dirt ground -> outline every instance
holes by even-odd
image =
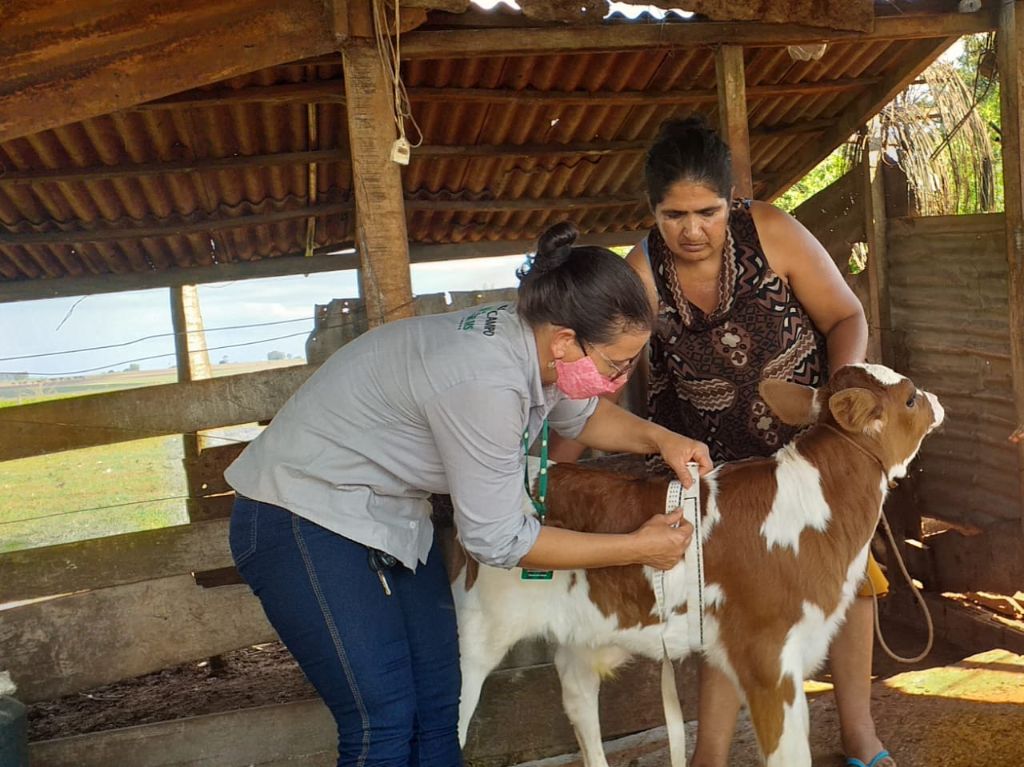
[[[998,660],[990,666],[1006,672],[1006,681],[1015,691],[990,700],[962,683],[950,668],[974,652],[938,641],[926,661],[909,667],[897,664],[880,652],[876,659],[877,681],[873,693],[874,709],[882,737],[899,758],[900,767],[914,767],[941,764],[951,767],[1019,767],[1024,761],[1024,664],[1004,669]],[[315,694],[289,654],[278,642],[228,652],[214,662],[190,664],[30,706],[29,729],[32,741],[308,698]],[[812,741],[816,767],[840,767],[843,763],[839,748],[837,716],[826,669],[814,679],[821,691],[811,699]],[[609,743],[610,767],[659,767],[669,764],[663,730],[654,730]],[[759,764],[754,737],[749,722],[739,726],[730,763],[734,767],[753,767]],[[923,637],[897,624],[884,624],[886,637],[897,651],[912,655],[923,646]],[[579,764],[578,757],[568,756],[534,763],[529,767],[570,767]],[[930,674],[929,682],[915,675]]]
[[[237,709],[276,703],[283,703],[315,697],[315,692],[285,648],[279,642],[245,648],[220,656],[219,661],[185,664],[143,676],[50,701],[29,705],[28,728],[30,742]]]
[[[1024,656],[1001,650],[973,653],[939,641],[925,661],[910,665],[899,664],[876,650],[872,705],[879,735],[900,767],[1020,767],[1024,764]],[[810,694],[811,748],[814,767],[842,767],[845,763],[838,733],[838,719],[827,671],[816,676]],[[605,743],[609,767],[668,767],[670,761],[664,727]],[[729,767],[760,767],[762,763],[751,723],[744,713],[740,718],[729,759]],[[923,636],[900,625],[883,624],[884,637],[898,654],[915,655],[923,646]],[[577,753],[519,764],[515,767],[583,767]],[[696,722],[687,723],[687,745],[690,756],[695,742]]]
[[[879,734],[900,767],[1020,767],[1024,762],[1024,657],[1007,652],[989,651],[952,666],[912,671],[875,681],[872,698]],[[664,727],[605,743],[609,767],[668,767],[670,758]],[[832,694],[813,695],[810,704],[812,767],[840,767],[845,764],[837,734],[838,722]],[[729,759],[729,767],[758,767],[762,765],[750,720],[742,715]],[[583,767],[578,754],[570,754],[521,764],[516,767]],[[687,723],[687,745],[690,756],[694,747],[696,723]]]

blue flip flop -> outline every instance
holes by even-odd
[[[882,750],[877,754],[867,763],[855,758],[848,758],[846,761],[846,767],[875,767],[883,760],[891,757],[890,753],[886,750]]]

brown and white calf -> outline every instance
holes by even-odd
[[[820,664],[865,572],[869,544],[891,479],[904,476],[924,437],[944,419],[938,399],[883,366],[859,365],[840,368],[826,387],[817,390],[776,380],[762,383],[761,395],[779,418],[790,424],[815,424],[770,458],[740,461],[719,466],[701,481],[702,537],[706,584],[704,602],[705,658],[732,679],[749,707],[760,747],[768,766],[810,767],[808,712],[802,681]],[[514,643],[526,637],[545,636],[557,644],[555,660],[562,686],[564,707],[575,729],[586,767],[604,767],[597,703],[600,677],[636,654],[661,659],[663,627],[669,656],[678,659],[689,653],[685,561],[664,574],[668,625],[659,622],[653,586],[655,571],[639,565],[579,571],[557,571],[551,581],[523,581],[517,570],[507,571],[464,561],[453,582],[459,625],[463,680],[460,734],[463,743],[485,678]],[[614,533],[632,531],[664,507],[669,480],[624,476],[564,463],[550,468],[547,523],[587,532]]]

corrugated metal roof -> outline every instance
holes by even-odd
[[[307,217],[316,220],[315,246],[350,245],[353,240],[352,183],[340,61],[324,58],[262,70],[157,102],[0,143],[0,282],[163,270],[295,255],[306,249]],[[704,47],[564,54],[419,59],[403,63],[403,72],[424,144],[403,172],[411,243],[432,244],[532,239],[553,221],[572,217],[584,233],[629,232],[652,224],[642,193],[642,148],[665,119],[700,112],[717,121],[714,50]],[[936,54],[938,39],[848,41],[832,43],[820,61],[795,62],[781,45],[745,47],[752,166],[756,196],[772,195],[789,175],[831,149],[829,131],[861,108],[864,93],[901,77]],[[127,177],[27,181],[19,173],[102,167],[139,171]],[[310,195],[308,156],[281,158],[281,154],[332,151],[331,159],[317,154],[316,195]],[[226,161],[216,168],[194,169],[215,159]],[[241,158],[262,158],[240,166]]]

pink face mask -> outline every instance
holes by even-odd
[[[586,399],[604,394],[608,394],[618,391],[628,379],[628,375],[622,375],[612,380],[601,374],[598,370],[595,363],[590,357],[585,356],[574,362],[567,363],[560,360],[555,360],[556,376],[556,385],[569,399]]]

